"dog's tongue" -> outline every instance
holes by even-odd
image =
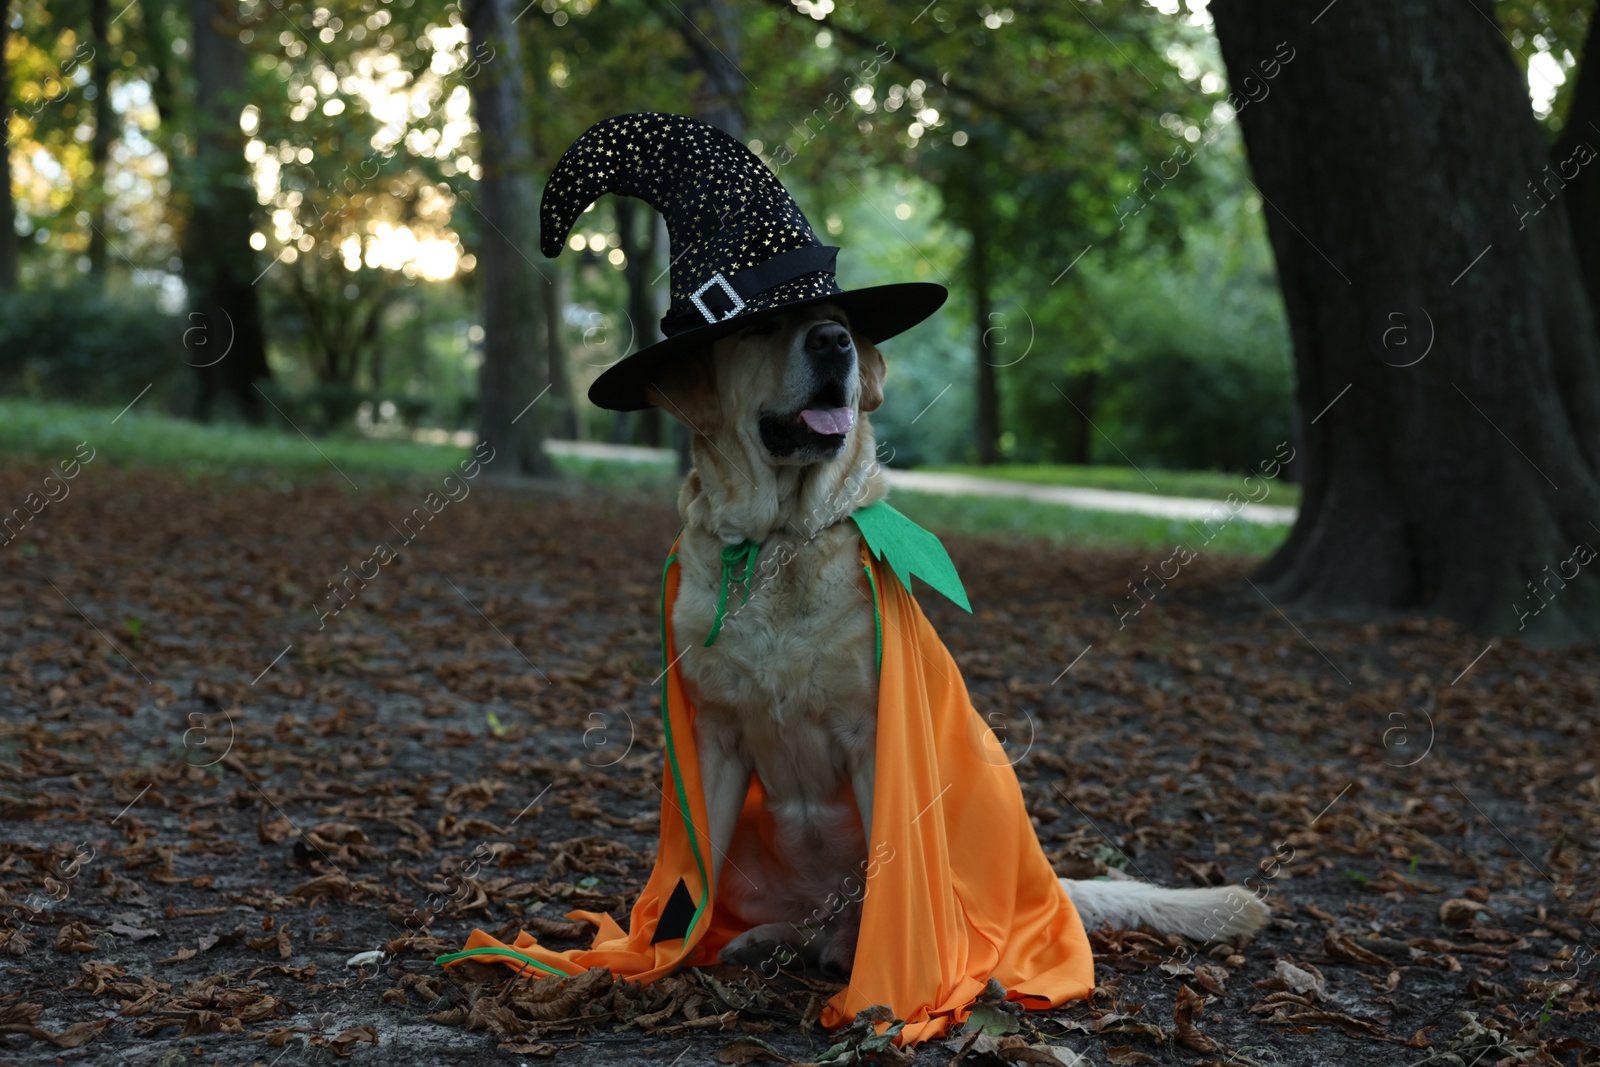
[[[841,435],[849,433],[854,424],[854,410],[847,407],[807,409],[800,411],[800,419],[814,432],[825,435]]]

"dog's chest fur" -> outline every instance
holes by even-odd
[[[781,532],[763,542],[749,599],[741,605],[742,586],[730,586],[725,622],[711,648],[702,645],[713,624],[721,580],[720,542],[708,532],[685,529],[680,553],[681,583],[673,614],[676,654],[697,716],[696,738],[737,754],[759,776],[774,814],[809,823],[836,808],[839,788],[859,758],[871,759],[876,723],[875,627],[871,593],[861,566],[856,525],[846,520],[821,531],[812,541]]]

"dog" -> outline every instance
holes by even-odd
[[[781,951],[834,976],[848,975],[853,965],[861,912],[859,900],[830,906],[842,882],[866,869],[873,808],[877,694],[873,599],[860,565],[860,535],[849,515],[887,495],[868,415],[884,401],[885,359],[837,306],[820,302],[777,314],[664,368],[650,391],[650,400],[689,427],[693,465],[679,493],[681,583],[672,616],[676,656],[697,714],[694,723],[718,901],[751,927],[722,949],[723,961],[749,964]],[[1145,927],[1206,942],[1239,941],[1264,927],[1269,911],[1256,896],[1240,886],[1171,889],[1133,880],[1060,881],[1086,926]],[[748,540],[760,545],[761,558],[784,563],[746,576],[748,599],[729,607],[727,622],[708,647],[723,591],[723,548]],[[760,848],[733,840],[752,774],[760,777],[785,869],[769,869]],[[817,915],[828,916],[822,936],[805,927]]]

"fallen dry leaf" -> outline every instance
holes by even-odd
[[[1275,961],[1273,974],[1267,979],[1255,983],[1258,987],[1270,989],[1283,990],[1319,998],[1326,995],[1326,982],[1320,970],[1308,963],[1297,963],[1284,959]]]
[[[1138,1067],[1142,1065],[1159,1064],[1160,1061],[1153,1056],[1129,1046],[1109,1046],[1105,1049],[1108,1062],[1116,1067]]]
[[[370,1025],[361,1025],[346,1029],[328,1042],[327,1046],[338,1056],[347,1057],[352,1054],[354,1046],[363,1042],[369,1042],[375,1046],[379,1044],[378,1032]]]
[[[137,940],[142,940],[161,936],[159,931],[143,928],[134,927],[124,923],[111,923],[108,929],[115,934]]]
[[[780,1053],[768,1043],[755,1038],[746,1036],[736,1039],[718,1051],[715,1058],[719,1063],[739,1065],[746,1065],[761,1062],[790,1063],[790,1059]]]
[[[533,1056],[537,1058],[553,1058],[559,1050],[558,1046],[548,1043],[514,1042],[502,1042],[498,1047],[503,1051],[519,1055]]]
[[[1221,1051],[1221,1046],[1214,1040],[1199,1030],[1194,1018],[1203,1013],[1205,998],[1185,985],[1179,988],[1174,1012],[1175,1022],[1175,1034],[1177,1042],[1192,1051],[1208,1054]]]
[[[587,490],[480,490],[411,545],[320,631],[306,606],[351,560],[347,547],[415,507],[412,488],[295,484],[269,472],[225,480],[95,465],[87,482],[0,569],[0,700],[16,712],[0,724],[0,903],[30,918],[0,925],[0,956],[26,982],[72,991],[75,1019],[119,1018],[94,1040],[96,1057],[119,1060],[192,1027],[223,1059],[238,1028],[324,1049],[328,1026],[296,1033],[291,1021],[362,1018],[379,1038],[408,1011],[453,1026],[461,1057],[556,1056],[583,1064],[590,1042],[615,1042],[621,1056],[694,1036],[712,1050],[742,1032],[795,1056],[818,1055],[835,1039],[816,1024],[841,984],[799,970],[775,980],[715,967],[644,986],[613,980],[571,995],[572,979],[541,983],[497,963],[435,968],[474,928],[586,945],[593,929],[559,917],[571,909],[606,912],[623,924],[652,865],[660,806],[659,565],[680,521],[670,501]],[[1215,955],[1141,931],[1092,931],[1098,989],[1091,999],[1021,1016],[1012,1058],[1038,1053],[1039,1033],[1081,1035],[1100,1061],[1170,1059],[1181,995],[1189,1040],[1223,1041],[1226,1006],[1253,982],[1264,998],[1241,1013],[1261,1063],[1359,1063],[1384,1058],[1439,1005],[1470,1004],[1519,1048],[1573,1062],[1600,1006],[1584,909],[1600,889],[1585,841],[1598,841],[1600,645],[1548,650],[1484,644],[1435,621],[1397,618],[1368,624],[1290,613],[1310,644],[1242,582],[1257,562],[1205,550],[1123,630],[1104,607],[1152,562],[1148,552],[947,536],[945,541],[974,598],[975,616],[918,594],[982,715],[1036,741],[1014,770],[1050,864],[1063,876],[1090,877],[1121,869],[1173,885],[1255,877],[1275,915],[1250,949]],[[1410,768],[1387,768],[1384,731],[1423,705],[1451,737]],[[609,769],[580,758],[592,714],[635,725],[632,752]],[[232,747],[214,767],[189,766],[188,728]],[[380,944],[388,954],[362,982],[339,964]],[[1470,902],[1470,920],[1440,929],[1439,900]],[[0,500],[28,481],[0,461]],[[140,640],[123,641],[122,618],[142,619]],[[46,1039],[14,1031],[3,1040],[44,1049]],[[1546,867],[1526,868],[1506,839]],[[1491,1047],[1480,1033],[1464,1061]]]
[[[1479,915],[1487,910],[1481,902],[1464,898],[1454,898],[1443,901],[1439,908],[1439,921],[1447,926],[1465,926],[1476,922]]]

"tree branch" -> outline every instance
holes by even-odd
[[[992,113],[1007,125],[1031,139],[1042,139],[1045,131],[1042,127],[985,94],[956,83],[945,81],[944,76],[927,64],[909,54],[904,48],[897,47],[888,62],[897,64],[910,73],[930,84],[936,84]],[[874,41],[867,35],[825,17],[820,23],[832,32],[861,47],[875,49],[880,42]],[[795,12],[789,0],[768,0],[770,5],[784,11]]]

